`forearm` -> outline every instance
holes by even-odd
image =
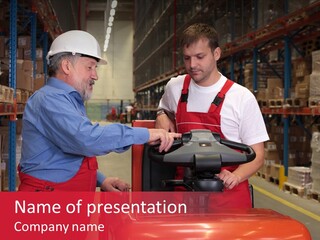
[[[263,166],[264,162],[264,145],[263,143],[259,143],[251,146],[255,152],[256,154],[256,158],[252,161],[248,163],[239,165],[239,167],[232,173],[239,177],[240,182],[242,182],[248,179],[253,175]]]
[[[164,113],[164,114],[157,115],[155,126],[157,128],[161,128],[171,132],[176,132],[175,123],[170,119],[168,115]]]

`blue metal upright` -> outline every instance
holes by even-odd
[[[284,44],[285,42],[284,49],[284,56],[285,54],[284,63],[284,99],[289,98],[290,96],[290,92],[291,72],[291,54],[290,39],[288,35],[287,34],[284,38]],[[284,122],[283,131],[284,136],[283,150],[284,148],[283,155],[283,163],[285,171],[285,176],[288,176],[288,172],[289,152],[289,119],[287,115],[286,115],[284,116],[283,117],[283,124]],[[285,12],[287,13],[288,4],[286,0],[285,3]]]
[[[37,23],[37,18],[36,13],[31,13],[30,17],[31,21],[31,59],[33,63],[33,78],[35,81],[36,77],[36,43],[37,33],[36,29]]]
[[[14,99],[16,99],[16,60],[17,38],[17,0],[10,0],[10,31],[9,50],[10,54],[9,59],[9,87],[14,88]],[[9,185],[9,191],[15,191],[16,189],[16,150],[16,117],[14,113],[14,117],[11,118],[9,122],[9,163],[8,169],[9,177],[8,175]]]
[[[291,74],[291,49],[290,38],[287,34],[284,38],[284,91],[283,95],[284,99],[289,98],[290,96]],[[283,157],[284,175],[288,177],[289,157],[289,120],[288,116],[284,115],[283,118]],[[288,0],[286,0],[285,3],[285,13],[288,13]]]

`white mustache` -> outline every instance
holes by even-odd
[[[90,80],[89,85],[94,85],[95,83],[95,81],[94,80]]]

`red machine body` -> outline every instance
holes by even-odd
[[[281,240],[290,239],[308,240],[311,239],[310,233],[303,224],[289,217],[269,209],[250,208],[245,210],[237,209],[218,209],[204,213],[194,213],[182,215],[161,214],[155,215],[145,215],[141,214],[133,216],[127,216],[127,218],[122,226],[122,231],[116,234],[122,239],[223,239],[256,239],[277,239]],[[134,145],[132,148],[132,190],[138,192],[143,190],[142,183],[143,149],[144,145]],[[133,122],[133,126],[150,128],[154,127],[154,121],[150,120],[137,120]]]
[[[120,230],[113,231],[112,239],[137,239],[141,240],[154,239],[173,239],[177,240],[184,239],[221,239],[225,240],[246,239],[260,240],[258,239],[289,240],[304,240],[311,239],[309,232],[302,224],[289,217],[280,214],[274,211],[266,209],[255,209],[254,208],[245,212],[236,210],[212,213],[208,214],[193,214],[180,216],[165,214],[154,216],[145,216],[147,215],[133,217],[127,216],[127,219],[123,219],[123,223]]]

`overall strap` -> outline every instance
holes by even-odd
[[[234,83],[234,82],[228,79],[220,91],[216,96],[212,102],[211,106],[209,111],[213,112],[214,111],[219,107],[221,108],[222,104],[223,100],[224,102],[225,95]]]
[[[184,80],[183,88],[181,93],[180,102],[187,102],[188,97],[188,93],[189,85],[191,80],[191,76],[188,74],[187,74]]]

